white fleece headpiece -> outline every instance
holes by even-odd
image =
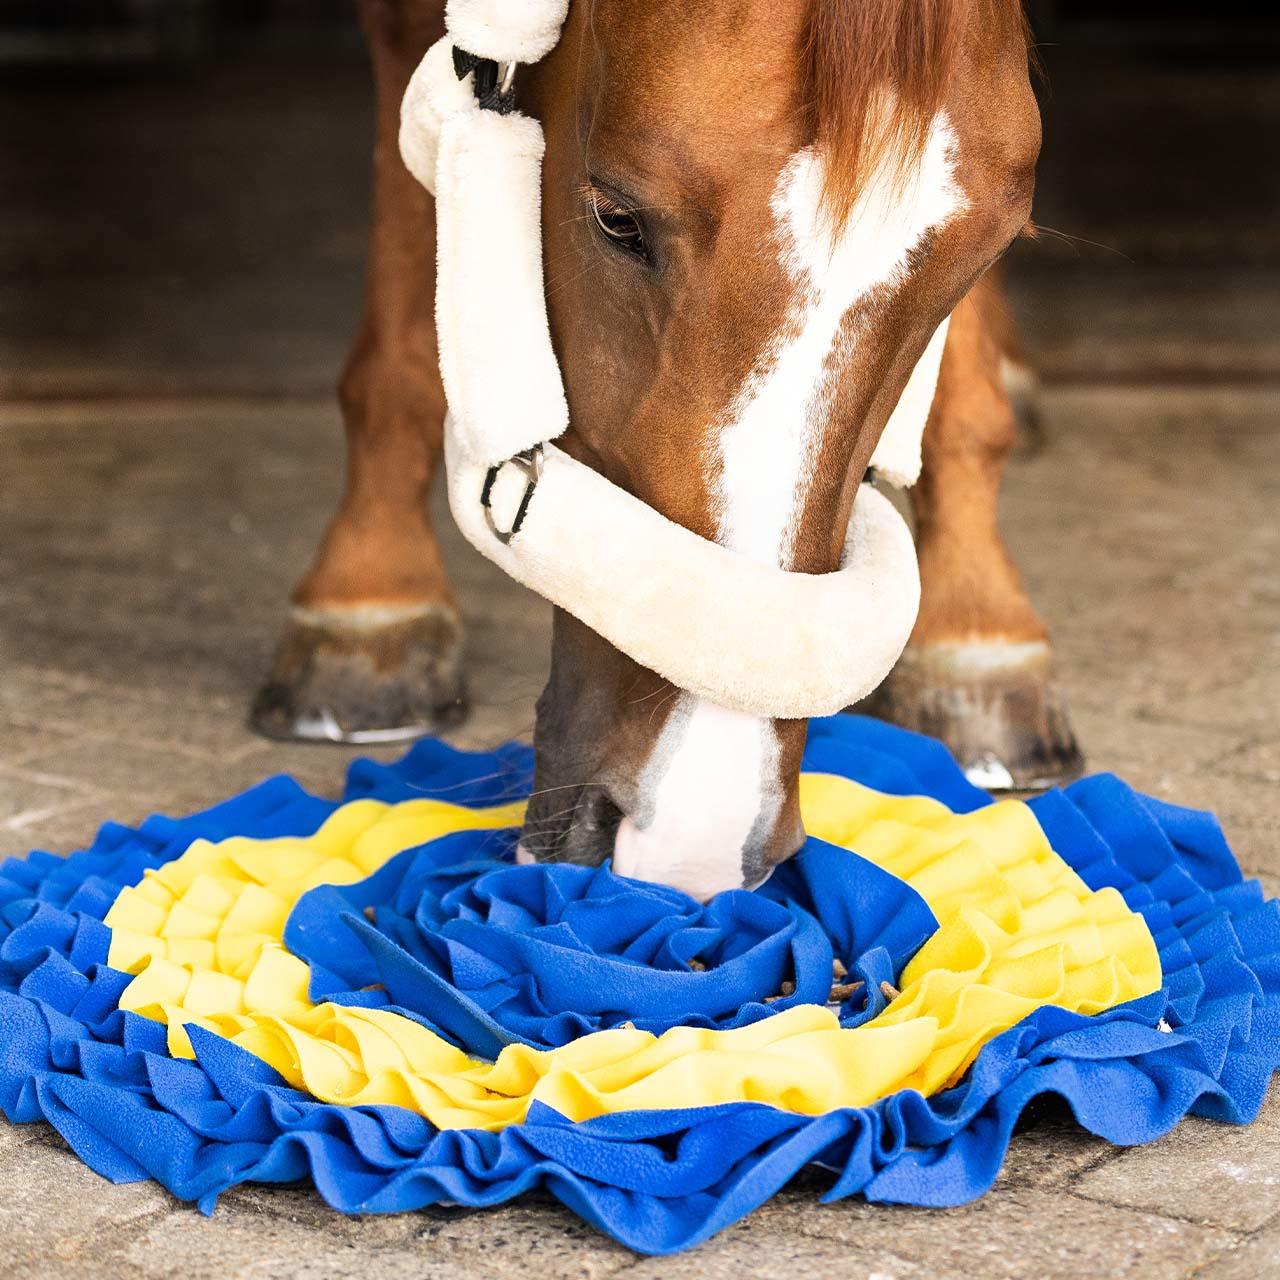
[[[568,406],[547,323],[541,241],[542,127],[527,116],[480,107],[470,75],[458,79],[454,49],[499,63],[500,81],[515,63],[536,61],[555,47],[569,0],[448,0],[446,37],[429,51],[411,81],[402,106],[400,148],[406,167],[437,197],[437,326],[442,376],[449,407],[444,442],[451,509],[468,541],[513,577],[580,619],[620,650],[681,688],[731,709],[772,718],[802,718],[836,712],[873,690],[897,661],[915,622],[920,588],[914,547],[907,526],[885,498],[865,485],[856,500],[840,570],[819,576],[767,567],[689,532],[549,443],[568,429]],[[873,455],[872,466],[894,484],[911,484],[920,474],[920,435],[935,388],[946,323],[933,337]],[[537,460],[502,465],[531,449]]]

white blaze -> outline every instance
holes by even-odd
[[[810,147],[795,154],[781,171],[772,201],[779,258],[793,286],[788,315],[729,407],[719,441],[719,473],[712,485],[722,544],[766,564],[791,568],[798,527],[831,413],[828,372],[833,353],[848,360],[862,336],[846,324],[850,311],[878,290],[899,288],[905,281],[911,255],[928,234],[963,208],[964,196],[953,177],[953,132],[942,114],[936,118],[915,173],[896,183],[887,167],[872,175],[839,236],[833,236],[822,205],[823,159]],[[775,774],[779,745],[773,724],[682,694],[640,782],[646,813],[622,820],[615,847],[615,867],[620,873],[675,885],[702,899],[743,882],[743,854],[752,831],[767,835],[782,803]]]
[[[772,201],[782,264],[793,284],[792,306],[779,337],[768,347],[732,405],[720,440],[721,470],[717,489],[722,542],[764,562],[789,567],[800,515],[830,418],[825,370],[849,311],[878,290],[899,288],[905,281],[910,256],[929,232],[947,221],[963,204],[964,196],[953,180],[953,132],[943,116],[934,123],[916,172],[896,185],[888,169],[877,170],[855,204],[843,232],[833,240],[821,202],[824,180],[823,161],[811,147],[798,152],[783,169]],[[845,359],[854,354],[861,334],[846,334]]]
[[[768,790],[776,773],[778,744],[771,723],[683,694],[667,722],[639,784],[650,819],[642,828],[630,816],[622,820],[615,843],[613,865],[617,873],[676,886],[695,898],[704,901],[723,889],[740,887],[743,882],[743,850],[758,819],[770,820]]]

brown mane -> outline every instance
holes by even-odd
[[[870,170],[885,160],[898,174],[918,156],[927,138],[930,123],[942,103],[965,17],[974,4],[988,5],[999,19],[1026,28],[1021,0],[811,0],[802,57],[810,122],[817,149],[840,162],[826,165],[825,203],[838,226],[847,217]],[[890,114],[877,111],[877,100],[887,88],[895,94],[897,109]]]

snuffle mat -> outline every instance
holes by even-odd
[[[641,1252],[671,1253],[706,1239],[765,1201],[807,1164],[829,1171],[826,1197],[944,1206],[975,1199],[993,1184],[1020,1113],[1040,1094],[1063,1098],[1083,1128],[1121,1145],[1152,1141],[1190,1112],[1240,1124],[1255,1118],[1280,1057],[1280,915],[1255,882],[1244,880],[1214,818],[1138,794],[1112,775],[1096,776],[1028,802],[994,801],[969,783],[939,743],[873,721],[844,716],[812,723],[801,785],[808,844],[758,891],[724,893],[707,905],[594,868],[515,865],[516,832],[532,782],[532,751],[517,744],[475,755],[425,740],[393,766],[357,761],[336,804],[279,776],[196,816],[103,827],[91,848],[64,859],[38,852],[0,866],[0,1105],[11,1122],[50,1121],[86,1164],[115,1183],[151,1178],[208,1213],[231,1185],[305,1181],[342,1213],[401,1212],[434,1203],[493,1206],[540,1186],[606,1233]]]

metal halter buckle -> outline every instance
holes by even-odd
[[[480,499],[489,529],[502,545],[509,545],[523,525],[534,493],[543,473],[545,455],[543,444],[538,444],[490,468],[486,476]],[[492,491],[500,472],[508,465],[514,465],[525,477],[526,487],[510,529],[505,531],[498,528],[494,519],[491,503]]]

